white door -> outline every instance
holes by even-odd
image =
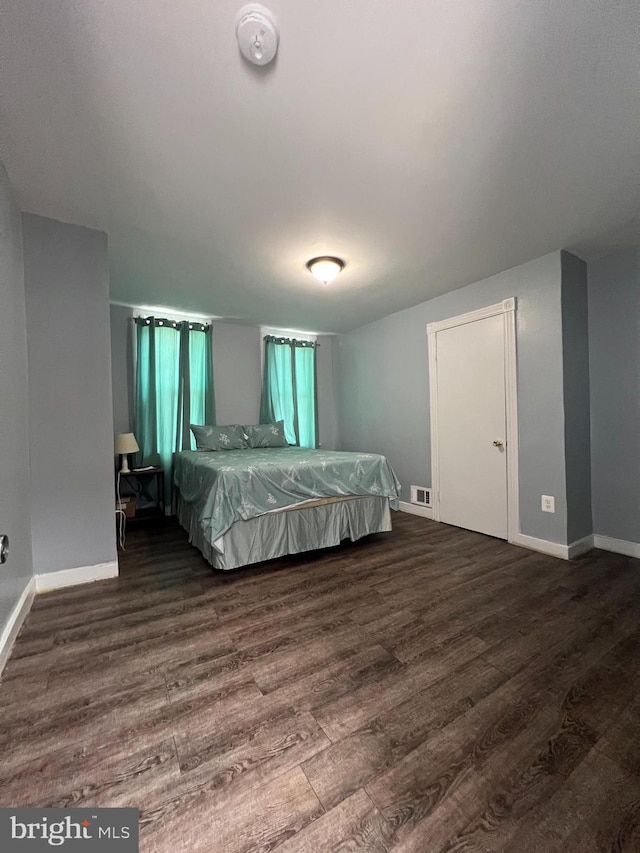
[[[441,521],[504,539],[508,538],[505,367],[505,335],[504,314],[499,314],[436,332],[437,409],[439,517]]]

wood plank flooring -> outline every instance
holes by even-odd
[[[0,806],[135,806],[141,810],[141,850],[168,853],[276,851],[280,853],[474,851],[536,853],[640,850],[640,561],[598,551],[567,563],[475,534],[397,512],[393,533],[228,574],[214,573],[176,525],[130,531],[119,578],[37,596],[0,683]]]

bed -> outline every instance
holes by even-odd
[[[397,509],[400,484],[384,456],[376,454],[280,447],[218,451],[184,451],[174,454],[174,469],[178,519],[189,535],[189,539],[216,569],[227,570],[283,556],[336,545],[344,539],[356,540],[371,533],[391,531],[390,509]]]

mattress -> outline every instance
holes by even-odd
[[[209,541],[213,542],[225,533],[236,522],[258,517],[271,511],[329,497],[366,496],[387,498],[392,508],[397,509],[400,484],[385,457],[378,454],[303,449],[290,447],[221,451],[181,451],[174,455],[174,482],[182,500],[191,504]]]
[[[397,510],[400,485],[384,455],[303,449],[290,447],[220,451],[183,451],[175,455],[174,473],[179,521],[188,532],[190,540],[216,568],[229,569],[289,554],[337,545],[344,538],[355,540],[371,533],[391,530],[390,507]]]

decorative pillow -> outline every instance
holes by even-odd
[[[242,425],[237,424],[221,426],[203,425],[195,425],[191,424],[191,429],[196,441],[196,446],[197,450],[205,450],[212,451],[246,449],[248,445],[246,439]]]
[[[244,426],[244,430],[248,437],[249,448],[262,448],[287,447],[288,443],[285,438],[284,425],[284,421],[282,420],[275,423]]]

